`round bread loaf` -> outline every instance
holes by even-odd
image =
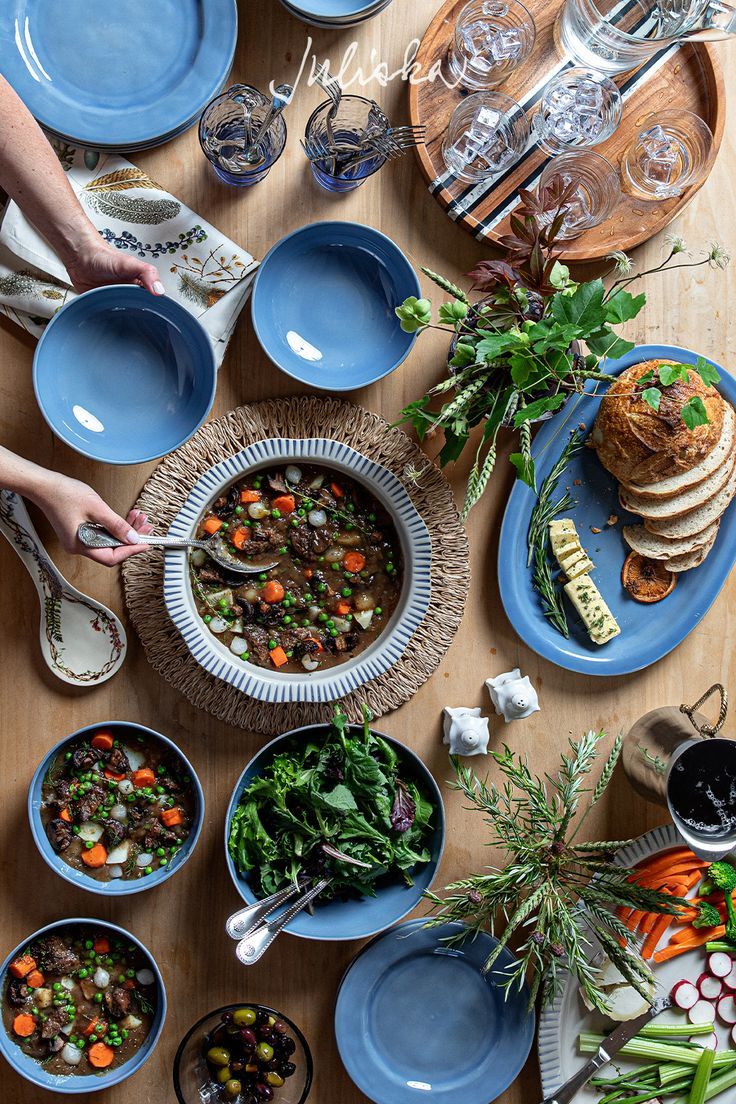
[[[622,482],[628,484],[644,484],[655,483],[694,468],[712,451],[721,438],[724,416],[724,402],[714,387],[705,385],[695,369],[691,371],[687,382],[679,380],[663,390],[659,409],[656,413],[641,397],[642,386],[636,382],[650,370],[672,361],[651,360],[628,367],[616,380],[602,398],[591,436],[591,443],[596,449],[602,465]],[[682,408],[692,396],[699,396],[704,402],[709,422],[690,431],[680,417]]]

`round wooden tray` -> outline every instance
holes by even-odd
[[[461,88],[449,89],[442,79],[410,85],[410,122],[426,126],[426,144],[417,148],[419,162],[431,192],[451,217],[480,240],[496,241],[509,231],[509,214],[518,201],[518,188],[534,188],[549,157],[535,143],[509,171],[486,184],[469,185],[457,180],[444,164],[441,147],[450,116],[467,92]],[[622,121],[612,137],[594,148],[619,169],[622,155],[641,128],[644,117],[658,109],[677,107],[695,112],[707,122],[714,136],[714,158],[720,146],[725,122],[725,90],[722,72],[712,47],[691,43],[669,48],[635,71],[615,76],[624,100]],[[658,233],[677,216],[701,186],[697,184],[674,199],[647,201],[624,194],[611,219],[564,245],[564,259],[578,262],[599,259],[615,249],[629,250]],[[554,42],[553,28],[562,0],[524,0],[536,21],[537,37],[532,55],[497,89],[517,99],[531,116],[547,81],[573,62],[560,56]],[[416,56],[423,73],[440,62],[445,80],[452,84],[446,58],[454,27],[465,0],[447,0],[430,24]]]

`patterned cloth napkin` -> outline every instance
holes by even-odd
[[[104,239],[117,249],[126,250],[156,265],[167,294],[178,301],[200,321],[212,339],[218,366],[222,361],[236,321],[249,295],[257,261],[121,156],[76,148],[52,139],[52,144],[82,206]],[[75,295],[61,261],[12,200],[7,205],[0,230],[0,311],[38,338],[54,313]]]

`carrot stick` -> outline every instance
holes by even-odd
[[[631,931],[635,931],[645,914],[642,910],[633,910],[632,911],[626,923],[627,928]]]
[[[692,936],[690,940],[675,943],[672,940],[669,945],[661,950],[655,952],[653,958],[655,962],[661,963],[697,947],[701,946],[705,943],[720,938],[721,935],[725,934],[725,926],[714,929],[710,929],[704,933],[700,933],[696,936]]]
[[[695,940],[702,942],[706,942],[719,939],[725,932],[725,924],[715,928],[701,929],[689,929],[685,928],[673,934],[671,943],[676,944],[689,943]]]
[[[648,936],[643,945],[641,951],[641,956],[645,959],[651,958],[660,940],[671,924],[674,918],[672,915],[663,914],[659,916],[650,931]]]

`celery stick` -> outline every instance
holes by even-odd
[[[687,1039],[693,1036],[711,1034],[713,1030],[713,1025],[708,1023],[700,1024],[692,1024],[688,1023],[678,1024],[650,1023],[641,1029],[638,1034],[639,1038],[665,1039],[670,1038],[683,1038]]]
[[[688,1076],[692,1077],[692,1067],[687,1066],[675,1063],[668,1063],[660,1065],[659,1078],[660,1084],[663,1088],[674,1082],[678,1081],[683,1077]]]
[[[706,1102],[716,1097],[726,1090],[736,1085],[736,1068],[732,1068],[724,1071],[712,1077],[705,1094],[704,1098]],[[689,1104],[687,1095],[674,1100],[673,1104]]]
[[[681,1045],[637,1037],[623,1046],[619,1053],[624,1056],[676,1063],[692,1067],[698,1064],[702,1051],[702,1047]],[[578,1044],[580,1053],[585,1054],[596,1053],[600,1045],[604,1042],[605,1036],[590,1032],[582,1032],[579,1037]],[[733,1063],[736,1058],[736,1051],[722,1051],[715,1054],[714,1064],[719,1067]]]
[[[707,943],[705,948],[707,953],[722,951],[733,955],[736,954],[736,946],[728,942],[720,940]]]
[[[688,1104],[704,1104],[708,1087],[711,1079],[715,1056],[715,1051],[706,1048],[702,1053],[694,1075],[688,1099]]]

